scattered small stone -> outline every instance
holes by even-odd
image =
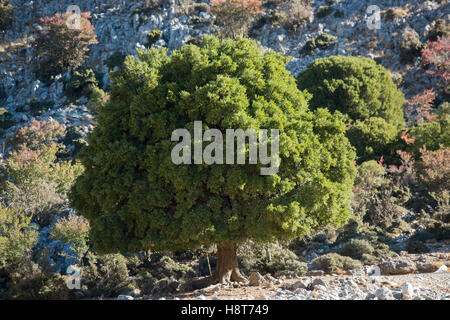
[[[317,288],[317,286],[322,286],[326,288],[327,286],[327,284],[323,279],[319,278],[315,278],[312,282],[310,286],[312,287],[310,288]]]
[[[414,290],[413,286],[409,283],[405,283],[400,287],[402,291],[402,299],[407,300],[407,299],[411,299],[413,296]]]
[[[117,298],[117,300],[133,300],[135,299],[131,296],[129,295],[119,295]]]
[[[258,286],[262,285],[265,281],[264,277],[260,274],[257,272],[253,272],[250,274],[249,281],[249,285],[252,286]]]
[[[375,291],[375,296],[380,300],[386,300],[393,299],[393,297],[392,293],[389,289],[385,287],[381,287]]]
[[[308,280],[300,280],[291,285],[291,290],[303,289],[307,289],[309,287],[310,283]]]
[[[448,269],[446,265],[445,264],[440,267],[438,267],[440,268],[433,273],[440,273],[447,272]]]

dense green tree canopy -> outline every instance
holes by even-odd
[[[123,69],[112,74],[111,101],[99,110],[98,125],[89,136],[88,145],[79,153],[86,172],[75,182],[70,196],[73,207],[90,221],[92,239],[97,250],[104,252],[136,252],[148,249],[174,249],[195,247],[205,243],[237,242],[250,238],[263,241],[298,236],[329,224],[340,225],[349,217],[349,198],[355,174],[354,160],[355,154],[345,135],[345,125],[341,113],[333,115],[324,109],[308,111],[306,95],[298,89],[295,80],[285,68],[288,59],[273,52],[265,52],[253,41],[248,39],[222,40],[207,35],[200,46],[188,45],[168,56],[165,49],[151,49],[138,52],[138,57],[126,57]],[[170,140],[174,129],[186,128],[193,133],[193,122],[201,119],[204,129],[216,128],[223,132],[227,129],[280,129],[280,168],[275,175],[260,175],[261,164],[187,165],[175,165],[171,160],[171,151],[177,143]]]
[[[348,116],[352,123],[356,125],[349,137],[356,148],[360,161],[375,159],[390,152],[388,146],[397,139],[399,131],[404,128],[403,109],[404,98],[402,93],[395,85],[388,71],[371,59],[363,57],[339,56],[315,59],[306,69],[298,75],[298,85],[301,90],[306,89],[313,96],[310,103],[311,108],[326,108],[332,111],[338,110]],[[355,141],[359,134],[359,141]],[[386,132],[382,137],[382,131]],[[378,128],[373,128],[379,124]]]

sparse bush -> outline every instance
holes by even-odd
[[[450,148],[442,149],[434,151],[429,151],[425,148],[421,150],[421,159],[416,164],[419,180],[419,181],[425,188],[429,194],[434,193],[439,193],[450,189]]]
[[[26,145],[29,149],[33,151],[37,151],[41,150],[45,147],[50,146],[60,139],[65,133],[63,127],[56,121],[44,121],[40,122],[36,120],[32,120],[29,126],[26,126],[19,129],[16,134],[7,141],[10,146],[14,149],[17,149],[21,147]]]
[[[102,108],[105,104],[107,100],[107,96],[103,90],[97,87],[93,87],[90,92],[90,96],[88,104],[88,109],[91,114],[97,116],[98,114],[98,110]]]
[[[399,7],[391,7],[385,11],[384,15],[387,20],[393,20],[404,16],[407,15],[407,11]]]
[[[416,57],[420,56],[421,52],[424,47],[423,43],[420,40],[420,38],[416,31],[411,29],[407,29],[403,31],[402,36],[400,43],[400,51],[401,57],[404,62],[412,62]]]
[[[363,268],[361,262],[353,259],[349,257],[342,256],[336,253],[328,253],[317,258],[312,261],[312,268],[322,270],[328,273],[335,273],[340,271],[338,270],[344,270],[344,271]]]
[[[149,272],[147,271],[143,271],[138,274],[135,278],[135,282],[137,286],[141,291],[142,294],[151,294],[158,280]]]
[[[3,202],[10,207],[33,214],[33,220],[43,225],[50,223],[56,210],[60,210],[65,204],[65,200],[68,189],[75,178],[82,171],[82,167],[78,164],[73,165],[69,162],[63,161],[58,161],[56,156],[62,145],[56,142],[62,129],[57,122],[44,122],[32,121],[29,127],[22,128],[10,142],[14,149],[3,162],[0,170],[2,177],[0,184],[0,190]]]
[[[71,98],[78,98],[82,96],[89,97],[93,89],[98,87],[98,82],[95,73],[92,69],[82,68],[81,70],[75,71],[68,84],[66,91],[66,95]]]
[[[387,227],[391,225],[392,221],[402,216],[407,210],[401,207],[409,199],[402,191],[398,189],[386,175],[385,169],[382,167],[381,163],[377,163],[372,160],[361,164],[359,168],[354,188],[353,207],[355,215],[359,222],[366,221],[376,226]]]
[[[385,186],[378,190],[377,193],[372,196],[368,199],[367,210],[366,214],[364,219],[374,225],[384,228],[391,226],[393,220],[402,216],[407,213],[407,210],[400,205],[404,203],[395,196],[393,190],[389,186]]]
[[[352,239],[344,245],[344,246],[339,252],[341,255],[348,256],[355,259],[360,260],[361,260],[364,254],[368,255],[372,255],[374,251],[374,249],[370,243],[366,240],[358,239]]]
[[[12,116],[6,109],[2,108],[0,108],[0,129],[4,130],[9,128],[15,124],[15,122],[12,118]]]
[[[167,255],[153,254],[149,265],[148,264],[148,268],[155,279],[171,278],[172,277],[178,279],[192,277],[195,275],[194,271],[189,267],[174,261],[171,257]]]
[[[432,113],[434,103],[436,96],[436,94],[433,89],[428,89],[430,90],[425,90],[421,93],[413,96],[406,101],[405,111],[407,120],[409,127],[422,124],[426,122],[431,122],[436,120],[436,114]],[[409,144],[415,141],[409,141],[405,139],[405,142]]]
[[[445,19],[436,19],[432,28],[429,33],[428,38],[429,41],[434,41],[438,40],[439,37],[449,37],[450,35],[450,27]]]
[[[127,260],[122,254],[109,254],[98,256],[89,251],[87,255],[88,265],[82,268],[83,279],[82,284],[82,289],[85,294],[90,297],[97,297],[101,296],[108,297],[114,297],[120,294],[126,293],[134,289],[129,278],[129,274],[127,268]]]
[[[81,217],[71,213],[67,218],[64,217],[58,220],[52,229],[50,235],[52,239],[59,240],[63,242],[68,243],[72,246],[73,251],[80,260],[89,249],[88,242],[89,225],[88,221]]]
[[[422,63],[426,66],[430,65],[432,70],[428,70],[427,73],[433,76],[440,78],[440,82],[439,84],[442,88],[445,94],[450,94],[450,36],[446,36],[444,37],[438,37],[438,40],[433,42],[432,41],[428,41],[424,50],[422,50]]]
[[[57,14],[52,17],[47,17],[40,20],[44,27],[39,33],[34,43],[35,51],[35,57],[39,59],[40,65],[36,75],[45,82],[50,82],[53,76],[63,73],[71,69],[80,67],[85,62],[90,45],[98,43],[95,36],[94,28],[90,22],[90,13],[81,13],[80,25],[78,29],[76,25],[70,25],[70,20],[71,14]]]
[[[13,269],[19,266],[22,259],[31,253],[33,247],[37,241],[38,235],[36,228],[31,225],[31,216],[22,213],[14,210],[0,207],[0,273],[6,269]]]
[[[244,37],[248,32],[248,28],[252,20],[261,9],[261,0],[211,0],[211,5],[210,10],[216,17],[216,24],[222,28],[221,34],[224,36],[233,38],[239,35]]]
[[[269,19],[269,22],[274,25],[279,25],[288,31],[294,33],[312,21],[314,16],[312,7],[310,6],[309,1],[301,0],[291,0],[278,10],[274,11]]]
[[[332,7],[328,6],[323,6],[319,7],[316,13],[316,17],[320,19],[320,18],[324,18],[331,14],[332,13],[334,9]]]
[[[67,158],[69,158],[73,160],[76,159],[78,154],[82,147],[86,145],[87,143],[85,139],[83,138],[83,134],[81,130],[77,127],[72,126],[67,128],[66,133],[62,141],[65,147],[65,150],[67,150]]]
[[[431,193],[431,197],[437,202],[437,206],[436,209],[433,214],[433,218],[443,222],[443,223],[450,224],[450,194],[449,190],[443,190],[441,191],[436,193],[436,192]]]
[[[386,184],[385,171],[382,165],[378,164],[375,160],[369,160],[371,161],[364,162],[358,167],[358,171],[353,189],[353,199],[352,204],[354,212],[355,218],[360,222],[362,221],[367,211],[368,203],[368,197],[376,192],[377,189]]]
[[[147,34],[147,45],[145,46],[150,47],[152,46],[161,38],[162,34],[161,30],[155,29]]]
[[[238,258],[243,270],[248,273],[252,271],[255,271],[263,273],[270,273],[275,276],[279,276],[283,275],[291,277],[296,277],[304,275],[307,271],[307,264],[301,261],[293,252],[277,243],[259,244],[249,241],[239,247],[238,252]]]
[[[6,0],[1,0],[0,3],[0,31],[4,31],[10,28],[13,21],[13,17],[12,13],[13,11],[13,6]]]
[[[307,89],[312,95],[310,103],[312,108],[327,108],[331,111],[339,111],[347,115],[354,123],[347,135],[353,143],[357,144],[357,151],[360,161],[369,160],[377,160],[386,152],[392,152],[390,145],[396,142],[400,130],[404,128],[403,109],[404,98],[402,93],[396,86],[387,70],[370,59],[353,57],[337,56],[317,59],[308,66],[306,70],[299,74],[297,84],[301,90]]]
[[[64,300],[69,298],[69,290],[66,284],[66,278],[58,273],[53,273],[47,274],[41,270],[38,264],[31,261],[31,259],[25,259],[17,268],[11,271],[9,277],[7,297],[14,299],[30,299],[34,300],[39,299]]]
[[[120,69],[123,65],[126,57],[123,53],[119,51],[115,51],[114,53],[105,60],[105,65],[111,70],[115,70],[113,69],[118,68]]]
[[[430,250],[426,245],[426,244],[420,241],[409,241],[406,249],[408,252],[409,253],[426,253],[430,251]]]
[[[334,36],[326,33],[322,33],[322,34],[315,38],[313,38],[307,41],[301,51],[308,54],[312,54],[313,51],[318,48],[319,49],[327,49],[333,46],[338,43],[337,37]]]
[[[52,101],[38,101],[35,97],[30,103],[30,105],[29,106],[31,115],[36,116],[40,115],[46,111],[50,109],[54,106],[54,102]]]

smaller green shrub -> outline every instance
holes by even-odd
[[[155,279],[171,278],[172,277],[178,279],[193,277],[196,273],[191,268],[183,264],[174,261],[169,255],[152,254],[150,263],[148,266],[148,268]]]
[[[54,102],[52,101],[39,101],[35,98],[30,102],[29,109],[30,107],[30,112],[33,116],[37,116],[52,108],[54,106]]]
[[[67,86],[66,95],[70,98],[78,98],[82,96],[89,97],[91,93],[94,88],[98,87],[98,83],[95,72],[91,69],[82,68],[81,70],[75,71]]]
[[[238,250],[238,258],[243,271],[249,273],[253,271],[264,273],[270,273],[276,276],[284,275],[289,277],[302,276],[307,272],[307,265],[298,258],[293,252],[277,243],[260,244],[249,241],[248,242],[240,246]]]
[[[446,148],[434,151],[429,151],[425,149],[421,149],[421,159],[416,164],[419,180],[419,181],[425,188],[428,194],[437,193],[450,190],[450,148]]]
[[[307,25],[313,18],[313,10],[307,2],[303,0],[290,0],[286,5],[283,3],[281,8],[277,10],[272,11],[268,19],[268,22],[273,25],[279,25],[288,31],[294,33],[298,30]]]
[[[368,255],[372,255],[374,251],[374,249],[370,243],[366,240],[354,239],[352,239],[343,246],[339,253],[344,256],[348,256],[355,259],[361,260],[364,254]]]
[[[33,220],[43,226],[51,222],[55,213],[67,205],[65,199],[69,188],[73,181],[83,170],[80,164],[57,160],[57,154],[64,146],[57,142],[59,135],[63,132],[62,128],[56,121],[46,122],[41,122],[33,120],[29,126],[19,129],[15,137],[8,140],[13,149],[0,167],[2,178],[0,182],[0,192],[6,205],[10,207],[33,215]]]
[[[0,3],[0,31],[4,31],[9,29],[11,26],[13,22],[13,6],[9,3],[8,2],[10,1],[1,0]]]
[[[186,44],[191,45],[191,44],[197,46],[202,46],[203,42],[203,40],[199,38],[190,38],[187,42]]]
[[[5,269],[13,269],[19,266],[22,259],[31,253],[32,249],[36,243],[38,238],[38,234],[35,227],[31,226],[31,216],[21,213],[11,209],[0,208],[0,270]]]
[[[12,271],[9,276],[11,280],[7,283],[9,289],[7,293],[8,297],[13,299],[28,300],[28,299],[35,300],[39,299],[50,300],[64,300],[68,299],[70,294],[66,284],[66,277],[65,277],[58,273],[44,273],[39,266],[39,265],[31,261],[31,259],[27,259],[22,261],[19,267]]]
[[[420,41],[420,37],[414,30],[410,29],[403,30],[402,37],[400,43],[400,54],[403,61],[407,63],[411,62],[417,57],[421,55],[421,51],[424,47],[424,44]]]
[[[302,49],[302,52],[308,54],[312,54],[313,51],[318,48],[319,49],[326,49],[330,48],[336,44],[338,43],[337,37],[334,36],[326,33],[322,33],[322,34],[315,38],[313,38],[307,41]]]
[[[398,219],[394,220],[389,231],[390,232],[399,234],[400,233],[409,232],[407,231],[411,230],[411,226],[405,221],[402,219]],[[396,232],[393,231],[396,230]]]
[[[161,38],[162,34],[161,30],[155,29],[147,34],[147,42],[146,46],[149,48],[151,47]]]
[[[87,143],[85,139],[83,138],[83,134],[81,130],[77,127],[71,126],[66,129],[66,133],[62,141],[67,151],[67,157],[72,159],[76,159],[77,156],[82,147],[86,145]],[[69,150],[68,146],[73,146],[73,148]]]
[[[334,273],[339,271],[337,270],[350,270],[363,268],[361,262],[353,259],[349,257],[342,256],[336,253],[328,253],[317,258],[312,261],[312,268],[316,270],[317,269],[322,270],[328,273]]]
[[[123,53],[119,51],[115,51],[114,53],[105,60],[105,64],[110,70],[114,70],[116,67],[120,69],[123,65],[126,57]]]
[[[334,10],[332,7],[328,6],[322,6],[320,7],[319,7],[316,13],[316,17],[320,19],[323,18],[324,18],[331,14]]]
[[[450,27],[445,19],[436,19],[433,26],[430,31],[428,36],[428,40],[431,41],[435,41],[440,37],[446,37],[450,36]]]
[[[6,109],[2,108],[0,108],[0,128],[1,130],[5,130],[15,125],[15,121],[13,120],[12,116]]]
[[[374,256],[370,254],[364,253],[361,258],[360,260],[362,261],[364,265],[377,265],[380,260],[379,258]]]
[[[317,37],[316,40],[316,44],[319,49],[327,49],[333,46],[338,43],[337,37],[329,34],[327,33],[323,33]]]
[[[80,261],[89,248],[88,243],[89,223],[84,218],[71,213],[67,218],[64,217],[58,220],[52,229],[50,235],[52,239],[56,239],[71,245],[73,251]]]
[[[407,246],[406,251],[407,249],[408,253],[427,253],[431,250],[422,242],[418,241],[410,241]]]
[[[136,275],[136,276],[134,280],[136,284],[136,286],[140,289],[142,294],[151,294],[158,280],[149,272],[147,271],[143,271]]]
[[[420,149],[424,147],[431,152],[443,148],[450,148],[450,102],[445,102],[439,106],[439,107],[436,111],[436,120],[432,122],[423,123],[411,128],[408,135],[413,139],[413,143],[409,145],[407,150],[414,153],[415,159],[419,160],[421,155]]]
[[[89,297],[97,297],[101,296],[108,297],[112,297],[132,291],[134,289],[128,273],[126,258],[120,254],[109,254],[98,256],[91,252],[88,252],[87,256],[88,264],[87,266],[82,267],[82,291]]]
[[[93,87],[91,90],[88,105],[88,109],[91,114],[95,116],[99,115],[98,114],[98,110],[99,110],[105,105],[106,101],[106,96],[105,92],[101,89],[97,87]]]
[[[349,130],[347,135],[350,142],[357,150],[358,162],[378,159],[382,156],[387,162],[392,162],[395,157],[396,159],[395,149],[396,151],[395,145],[399,143],[399,130],[395,125],[390,123],[379,117],[372,117],[364,121],[356,120]]]
[[[401,17],[407,15],[407,12],[403,9],[399,7],[392,7],[388,9],[387,9],[385,13],[385,18],[388,20],[393,20]]]

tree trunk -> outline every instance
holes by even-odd
[[[237,243],[221,243],[217,244],[218,258],[216,267],[211,277],[211,284],[237,282],[247,282],[247,279],[240,274],[236,253]]]

